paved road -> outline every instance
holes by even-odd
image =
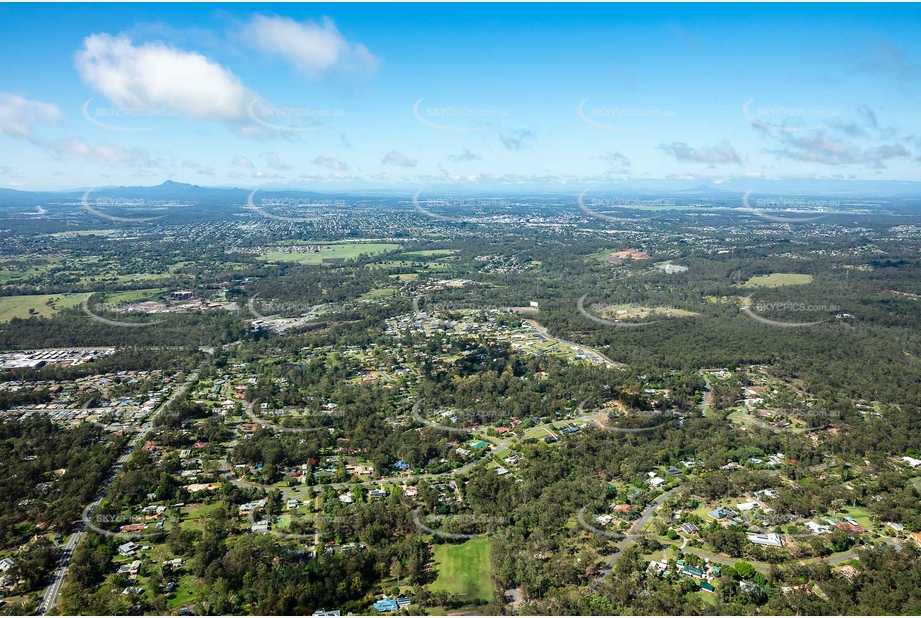
[[[703,377],[705,384],[705,388],[702,399],[702,414],[706,415],[711,402],[712,390],[712,386],[708,376],[704,372]]]
[[[236,445],[239,428],[236,428],[233,440],[228,445],[227,453],[221,466],[221,472],[229,482],[239,487],[246,488],[279,489],[285,498],[297,498],[301,500],[310,492],[318,493],[327,487],[342,489],[357,485],[368,486],[378,486],[387,482],[415,482],[425,479],[436,479],[464,473],[468,471],[485,459],[489,459],[493,453],[498,453],[518,440],[515,437],[496,443],[491,451],[459,468],[441,473],[422,474],[413,476],[399,475],[388,476],[375,480],[356,483],[349,481],[321,484],[291,488],[284,487],[280,488],[244,481],[234,476],[229,461],[229,454]],[[553,428],[555,422],[592,421],[596,413],[577,416],[567,421],[554,421],[533,427],[528,430],[528,434],[543,428]],[[418,412],[422,402],[417,402],[413,408],[413,416],[425,424],[434,425],[437,429],[437,424],[422,419]],[[261,425],[267,425],[267,423],[253,415],[251,409],[247,406],[247,415]],[[286,431],[299,431],[295,428],[282,428]],[[268,425],[277,429],[276,425]]]
[[[70,561],[73,551],[82,539],[86,531],[86,522],[100,504],[108,488],[137,445],[145,439],[152,429],[154,420],[162,410],[166,408],[192,384],[197,380],[199,373],[195,372],[166,400],[150,415],[141,429],[130,442],[116,462],[94,499],[84,510],[82,520],[77,526],[76,530],[64,547],[62,556],[57,567],[51,577],[51,583],[43,595],[37,611],[37,615],[43,615],[53,608],[57,607],[59,594],[68,570]]]
[[[637,519],[628,531],[616,550],[609,559],[606,565],[589,586],[588,592],[592,593],[612,571],[615,563],[617,559],[626,548],[629,543],[635,540],[635,535],[642,530],[654,513],[657,508],[682,487],[678,487],[664,493],[652,501],[643,511],[639,519]]]

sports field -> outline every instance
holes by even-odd
[[[491,579],[491,567],[489,555],[490,541],[488,537],[479,537],[460,544],[443,544],[434,546],[434,560],[437,579],[429,588],[433,591],[444,591],[459,595],[466,595],[466,600],[480,599],[488,601],[493,598]]]
[[[769,275],[761,275],[753,277],[744,284],[745,287],[779,287],[793,285],[804,285],[813,282],[813,276],[806,274],[782,273],[773,273]]]
[[[350,243],[348,244],[338,244],[320,245],[320,252],[296,251],[284,252],[280,251],[266,252],[259,255],[260,259],[273,262],[296,262],[302,264],[322,264],[324,259],[352,259],[362,254],[374,255],[399,249],[401,245],[385,243]]]
[[[84,293],[71,294],[29,295],[0,297],[0,322],[7,322],[16,317],[27,318],[31,315],[36,316],[50,317],[61,310],[79,305],[88,294]],[[31,314],[30,310],[35,310]]]

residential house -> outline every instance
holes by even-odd
[[[699,530],[698,530],[697,526],[689,522],[685,522],[681,526],[685,533],[690,534],[697,534]]]
[[[768,533],[764,534],[758,534],[748,535],[748,540],[752,543],[765,546],[782,547],[782,541],[780,536],[776,533]]]
[[[398,610],[399,606],[396,600],[385,598],[381,600],[374,603],[373,604],[374,609],[379,612],[384,613]]]
[[[850,565],[844,565],[836,570],[836,574],[847,578],[848,579],[852,579],[860,575],[860,571],[854,567]]]
[[[139,549],[138,545],[134,543],[129,541],[119,546],[118,549],[119,553],[125,556],[131,556]]]
[[[708,512],[708,515],[713,518],[718,520],[734,516],[735,514],[734,512],[719,505],[717,508]]]
[[[826,534],[830,532],[830,526],[821,525],[811,521],[805,523],[805,527],[806,527],[815,534]]]

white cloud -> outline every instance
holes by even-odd
[[[242,156],[238,156],[231,161],[232,165],[242,167],[251,168],[255,167],[251,160],[247,158]]]
[[[318,156],[313,160],[313,164],[335,170],[348,170],[349,168],[348,164],[333,157]]]
[[[383,156],[382,163],[386,165],[392,165],[402,167],[415,167],[418,161],[414,159],[410,159],[405,155],[396,151],[392,151]]]
[[[293,169],[291,165],[284,162],[278,154],[273,152],[269,152],[265,155],[267,159],[267,165],[272,169],[281,171]]]
[[[197,174],[205,176],[213,177],[217,175],[214,168],[204,166],[191,160],[186,160],[182,162],[182,167],[190,169],[195,170]]]
[[[512,130],[504,134],[500,135],[500,139],[504,147],[511,151],[519,151],[528,148],[536,137],[535,133],[525,128],[520,130]]]
[[[199,53],[169,47],[159,41],[136,45],[125,35],[114,36],[102,33],[85,37],[83,48],[77,52],[75,60],[76,67],[83,81],[110,101],[120,106],[141,109],[173,109],[194,118],[212,118],[228,121],[239,121],[245,117],[247,104],[255,97],[232,72]]]
[[[275,174],[259,170],[250,175],[252,178],[261,179],[284,179],[286,176],[279,174]]]
[[[460,154],[452,154],[448,156],[448,160],[455,162],[466,162],[482,160],[482,158],[479,154],[473,153],[468,149],[464,147],[464,152]]]
[[[313,75],[319,75],[335,68],[352,69],[374,69],[378,61],[365,46],[359,43],[351,43],[340,33],[331,19],[325,18],[321,24],[313,21],[298,22],[290,18],[256,15],[246,27],[245,36],[256,47],[266,52],[282,56],[300,70]]]
[[[675,142],[669,145],[661,144],[659,149],[673,156],[677,161],[686,162],[694,162],[712,164],[742,163],[741,158],[728,141],[724,140],[717,145],[696,149],[683,142]]]
[[[118,164],[137,165],[145,167],[160,167],[161,163],[159,159],[153,158],[148,151],[139,148],[127,149],[109,144],[92,145],[78,138],[57,140],[48,144],[48,150],[57,156],[76,157],[107,164]]]
[[[19,96],[6,93],[0,93],[0,133],[9,136],[22,138],[30,140],[34,139],[33,130],[33,125],[42,122],[53,122],[58,120],[63,116],[61,111],[56,105],[35,100],[30,100]]]

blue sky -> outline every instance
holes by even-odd
[[[1,5],[0,70],[0,187],[28,189],[157,184],[167,179],[205,185],[258,187],[283,186],[324,190],[445,185],[458,188],[615,186],[637,180],[675,180],[737,187],[756,179],[827,178],[873,180],[917,180],[921,169],[921,8],[916,5],[688,5],[418,4],[12,5]]]

